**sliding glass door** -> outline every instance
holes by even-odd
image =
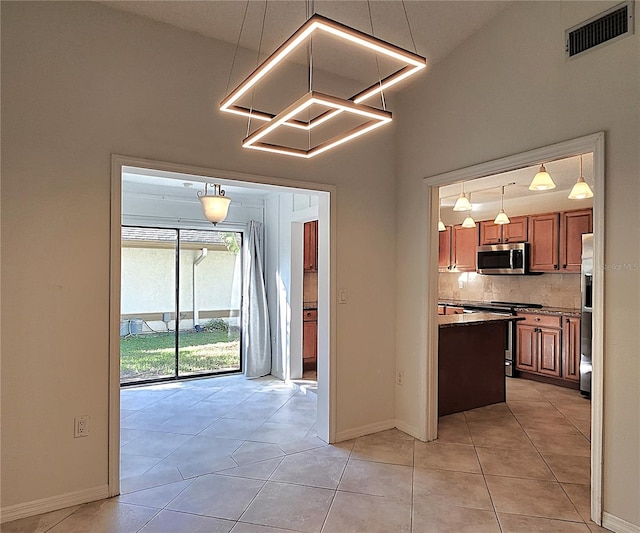
[[[240,344],[241,258],[241,233],[210,230],[189,230],[122,226],[121,328],[121,384],[128,384],[237,371],[241,370]]]

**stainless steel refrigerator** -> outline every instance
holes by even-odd
[[[593,234],[582,234],[581,296],[581,313],[580,336],[581,341],[580,354],[580,390],[583,395],[590,397],[591,391],[592,365],[592,297],[593,293],[592,289],[593,283]]]

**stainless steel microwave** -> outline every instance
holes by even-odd
[[[477,272],[480,274],[500,274],[505,275],[529,274],[529,243],[511,243],[509,244],[488,245],[478,246],[477,251]]]

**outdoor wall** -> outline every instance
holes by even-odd
[[[349,303],[337,308],[336,353],[337,432],[362,431],[394,422],[395,325],[389,317],[395,314],[395,214],[393,124],[310,161],[241,149],[247,122],[216,110],[225,90],[235,47],[91,2],[2,2],[2,332],[2,518],[46,506],[65,506],[83,496],[99,497],[106,492],[108,465],[108,411],[110,191],[111,154],[118,154],[284,179],[335,185],[336,262],[335,285],[349,289]],[[73,418],[78,414],[91,416],[90,436],[73,439]],[[33,324],[33,309],[45,318]],[[371,309],[385,309],[385,313],[371,313]]]
[[[397,287],[397,370],[404,370],[405,384],[396,388],[396,416],[408,426],[418,427],[423,416],[417,368],[424,355],[424,313],[426,258],[417,244],[429,241],[419,220],[427,208],[422,190],[423,178],[601,131],[606,133],[605,261],[606,265],[640,264],[640,212],[637,207],[640,196],[640,163],[637,152],[640,145],[640,37],[637,22],[635,34],[569,61],[564,54],[564,31],[618,2],[562,2],[518,2],[513,4],[400,95],[397,113],[398,210]],[[605,274],[604,389],[604,511],[640,528],[640,370],[639,366],[640,282],[637,270],[607,270]]]

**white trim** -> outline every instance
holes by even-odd
[[[417,439],[423,440],[425,439],[420,439],[420,429],[396,418],[395,423],[395,427],[399,430]]]
[[[10,506],[0,509],[0,523],[4,523],[45,513],[58,510],[69,507],[107,498],[109,495],[109,486],[103,485],[94,488],[77,491],[31,501]]]
[[[640,526],[633,524],[607,512],[603,512],[602,527],[608,529],[617,533],[640,533]]]
[[[393,419],[386,420],[338,432],[336,436],[336,442],[340,442],[375,433],[386,430],[395,428],[397,420]]]
[[[324,405],[318,412],[327,414],[319,422],[319,437],[331,443],[336,442],[337,390],[336,369],[337,331],[336,313],[337,233],[337,187],[333,185],[265,176],[158,161],[113,154],[111,158],[111,243],[110,262],[109,391],[109,497],[120,493],[119,464],[120,397],[119,393],[120,377],[119,328],[120,316],[120,229],[122,214],[121,187],[123,167],[146,169],[152,169],[162,175],[167,173],[214,178],[222,185],[231,185],[235,182],[243,182],[271,192],[279,189],[327,192],[330,196],[320,195],[321,205],[317,208],[327,210],[329,214],[329,227],[322,231],[320,246],[326,243],[330,256],[322,259],[319,267],[328,270],[329,291],[319,292],[318,305],[319,325],[321,315],[325,316],[329,336],[327,349],[328,355],[323,374],[327,376],[318,386],[318,402]],[[321,202],[329,202],[324,208]]]
[[[593,372],[591,396],[592,400],[591,481],[591,516],[593,521],[600,525],[602,512],[603,432],[603,364],[604,341],[603,336],[604,314],[604,277],[602,269],[594,266],[604,264],[605,208],[604,131],[453,171],[425,178],[423,183],[426,205],[431,207],[431,217],[426,217],[425,230],[432,243],[430,249],[431,254],[435,253],[437,240],[436,195],[432,191],[441,186],[523,168],[588,152],[593,152],[594,170],[594,262],[593,285],[595,305],[593,311]],[[437,367],[437,322],[434,317],[437,298],[437,271],[433,256],[427,264],[427,286],[425,307],[434,311],[427,316],[429,342],[426,349],[428,373],[420,373],[420,390],[426,390],[429,396],[423,396],[424,406],[422,423],[429,440],[435,437],[432,427],[437,424],[437,395],[434,402],[432,394],[437,393],[438,374],[432,370]]]

